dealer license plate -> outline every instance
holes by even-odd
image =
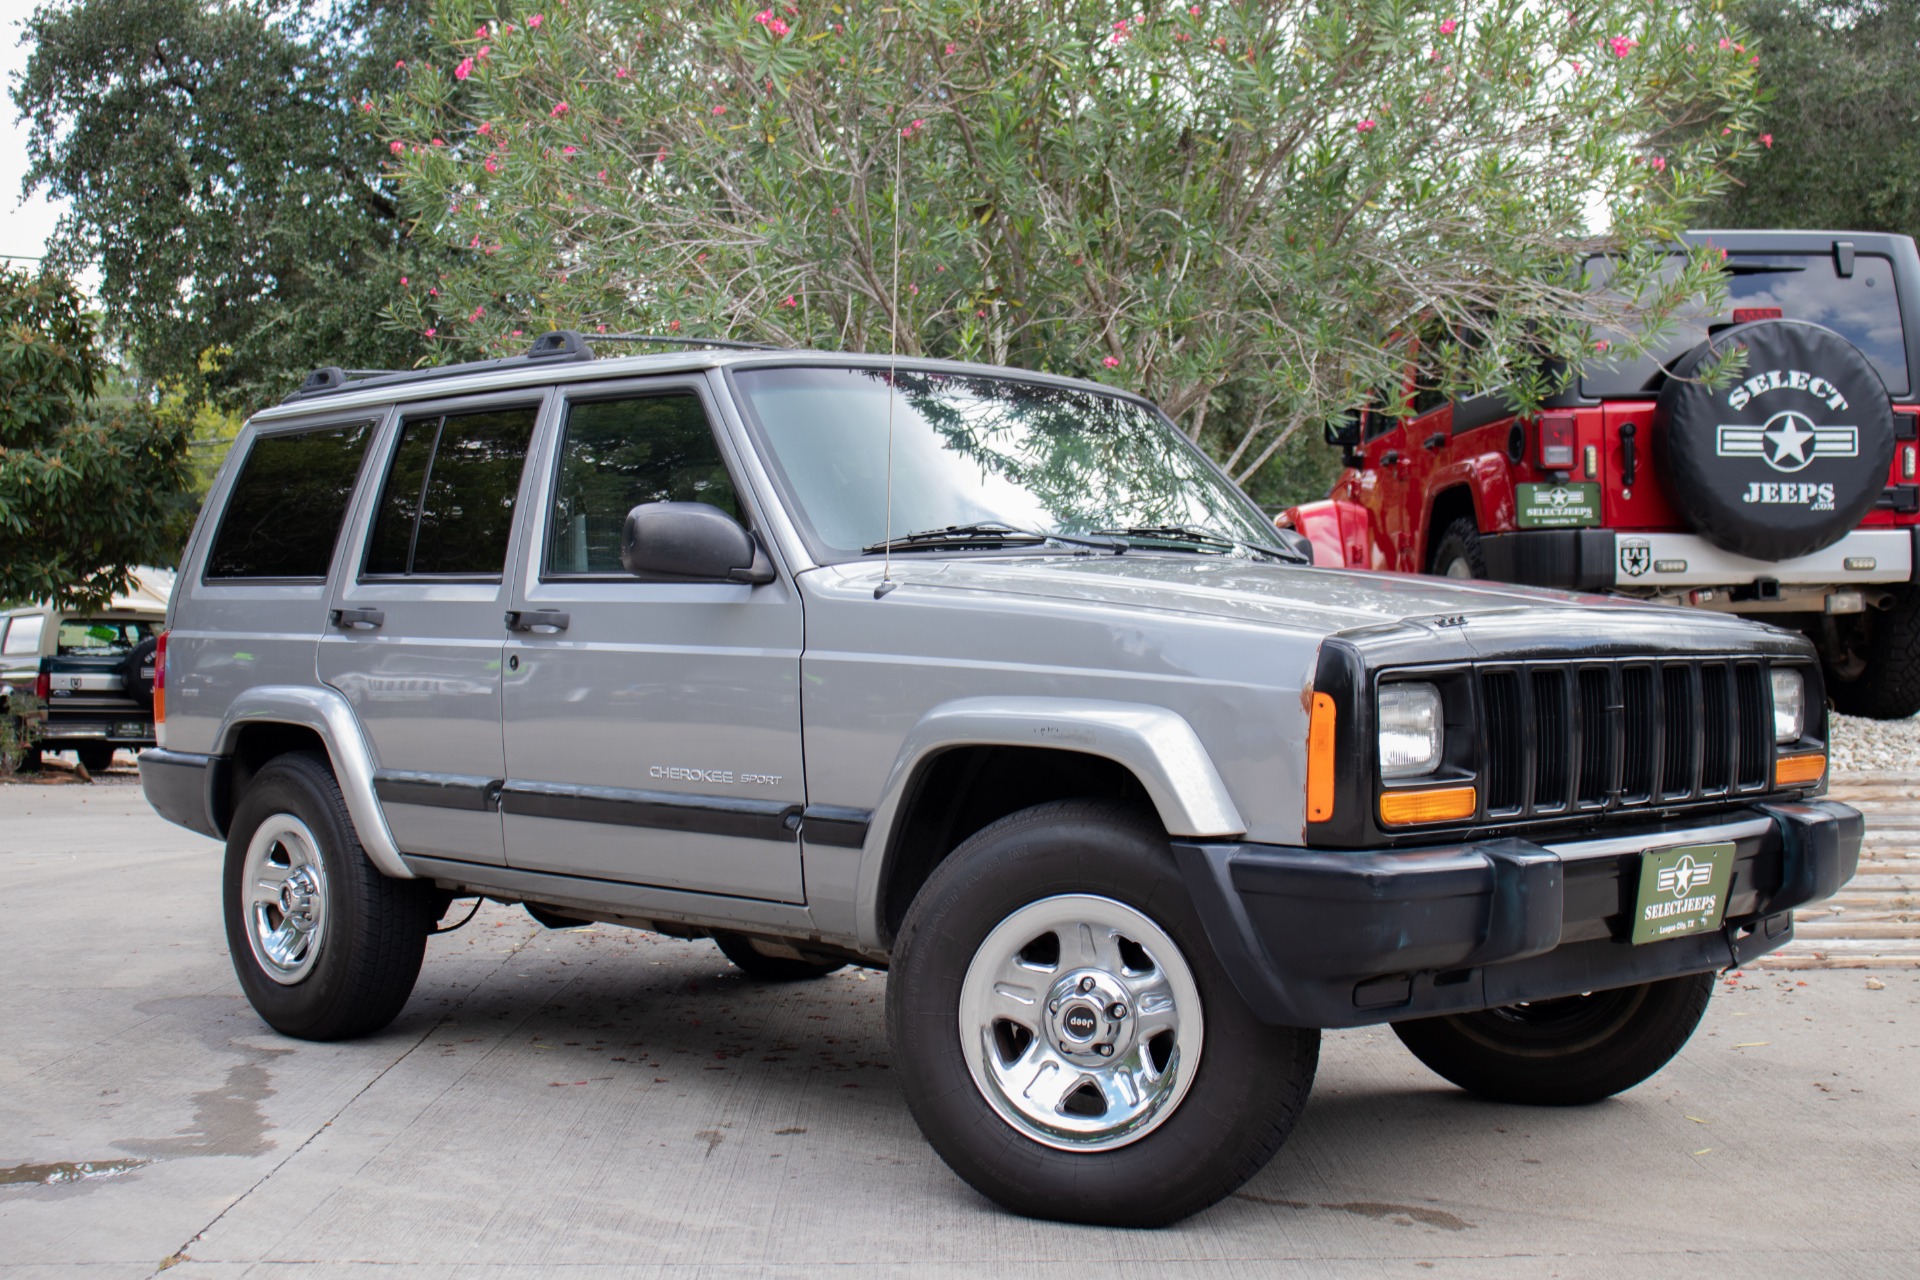
[[[1522,529],[1593,527],[1600,523],[1600,485],[1596,482],[1524,483],[1515,485],[1516,523]]]
[[[113,735],[117,738],[151,738],[153,734],[153,725],[149,722],[118,722],[113,725]]]
[[[1737,846],[1730,841],[1648,850],[1641,855],[1639,882],[1631,940],[1636,945],[1717,929],[1723,924]]]

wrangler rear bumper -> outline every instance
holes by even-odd
[[[1920,527],[1877,527],[1856,529],[1817,553],[1779,562],[1756,560],[1719,549],[1695,534],[1683,532],[1624,532],[1607,529],[1538,530],[1481,535],[1490,580],[1584,591],[1742,586],[1765,580],[1789,587],[1890,585],[1920,580]]]
[[[1245,844],[1175,841],[1174,850],[1217,954],[1257,1017],[1272,1024],[1338,1028],[1484,1009],[1741,965],[1792,939],[1791,909],[1830,896],[1855,873],[1863,829],[1862,815],[1843,804],[1820,800],[1752,805],[1706,821],[1675,822],[1549,845],[1503,838],[1434,848],[1352,853]],[[1733,841],[1737,856],[1722,929],[1636,946],[1628,942],[1642,850],[1711,841]]]

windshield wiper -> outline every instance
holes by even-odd
[[[1167,542],[1186,542],[1202,547],[1215,547],[1223,549],[1239,549],[1294,563],[1304,562],[1297,554],[1279,547],[1234,539],[1209,530],[1177,525],[1149,525],[1093,530],[1093,534]]]
[[[945,549],[974,546],[1028,546],[1051,542],[1092,547],[1123,554],[1127,545],[1110,539],[1088,538],[1058,533],[1044,533],[1020,529],[998,522],[985,522],[974,524],[949,526],[901,535],[884,542],[877,542],[862,548],[862,554]]]

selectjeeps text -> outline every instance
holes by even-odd
[[[1862,820],[1826,799],[1822,670],[1805,638],[1731,617],[1502,587],[1316,568],[1148,403],[1099,386],[995,368],[826,353],[698,351],[603,360],[575,333],[551,333],[525,356],[433,371],[349,377],[332,368],[246,426],[211,492],[173,595],[154,700],[162,744],[140,758],[146,796],[171,820],[225,840],[224,921],[240,984],[267,1023],[290,1036],[333,1040],[377,1031],[406,1005],[432,925],[460,895],[517,902],[548,926],[599,920],[714,941],[748,975],[803,980],[850,963],[885,968],[892,1063],[923,1132],[960,1177],[1013,1211],[1084,1222],[1161,1225],[1210,1205],[1259,1169],[1285,1139],[1308,1097],[1322,1028],[1388,1023],[1426,1064],[1466,1090],[1513,1102],[1580,1104],[1632,1087],[1667,1063],[1696,1027],[1719,971],[1787,942],[1793,908],[1831,894],[1855,869]]]

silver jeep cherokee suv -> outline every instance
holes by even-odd
[[[1676,1054],[1701,1018],[1716,972],[1789,940],[1792,908],[1831,894],[1855,870],[1861,816],[1825,799],[1824,692],[1804,638],[1728,617],[1498,586],[1317,570],[1149,403],[1096,385],[996,368],[852,355],[707,349],[603,360],[575,333],[554,333],[522,356],[444,369],[351,377],[329,368],[247,426],[209,497],[172,597],[156,699],[162,745],[140,757],[145,794],[168,819],[226,841],[223,915],[240,984],[266,1023],[291,1036],[337,1040],[385,1027],[408,1001],[432,926],[457,895],[517,902],[549,926],[599,920],[714,941],[748,975],[791,981],[854,963],[889,968],[887,1021],[902,1091],[929,1141],[962,1178],[1010,1210],[1128,1226],[1171,1222],[1215,1202],[1259,1169],[1287,1137],[1312,1084],[1320,1029],[1387,1023],[1422,1061],[1462,1088],[1507,1102],[1584,1103],[1636,1085]]]

